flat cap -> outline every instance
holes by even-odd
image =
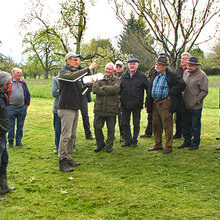
[[[188,64],[197,65],[202,65],[198,62],[198,58],[196,57],[190,57],[188,63],[187,61]]]
[[[138,62],[139,64],[139,60],[136,58],[130,58],[129,60],[128,58],[128,63],[133,62]]]
[[[81,57],[81,55],[78,55],[72,52],[70,52],[66,54],[65,59],[66,60],[70,58],[71,57]]]

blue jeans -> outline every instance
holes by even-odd
[[[6,170],[8,162],[8,153],[6,145],[6,137],[0,137],[0,174],[5,174],[6,172]]]
[[[184,139],[184,143],[186,143],[188,145],[192,144],[192,146],[198,147],[200,143],[201,129],[201,121],[202,109],[197,109],[199,110],[186,110],[186,112],[182,113],[182,120],[181,118],[182,126],[182,131]],[[193,136],[193,140],[192,138]]]
[[[137,139],[139,134],[140,128],[140,120],[141,114],[140,116],[141,110],[141,109],[132,110],[123,108],[122,110],[122,114],[124,127],[124,134],[125,142],[128,143],[137,143],[138,141]],[[130,125],[131,113],[133,117],[133,137],[132,137]]]
[[[27,111],[27,108],[24,104],[24,106],[16,108],[7,107],[9,108],[7,108],[9,116],[9,128],[8,137],[8,141],[13,141],[14,139],[15,122],[17,119],[17,123],[16,138],[16,144],[21,143],[21,140],[23,136],[23,128],[26,115]]]
[[[54,114],[53,123],[55,134],[55,145],[57,150],[59,149],[59,145],[61,130],[61,121],[57,113],[52,113]]]

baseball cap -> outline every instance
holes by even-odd
[[[71,57],[81,57],[81,55],[78,55],[72,52],[70,52],[65,55],[65,60],[69,59]]]

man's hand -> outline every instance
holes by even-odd
[[[98,63],[97,65],[97,59],[95,59],[89,67],[90,71],[91,70],[97,67]]]

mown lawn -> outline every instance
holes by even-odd
[[[220,219],[220,188],[219,184],[220,172],[220,163],[217,159],[220,155],[220,151],[214,150],[220,143],[215,137],[220,136],[219,121],[218,96],[219,92],[218,88],[211,88],[204,106],[202,121],[202,138],[200,149],[192,152],[187,149],[180,150],[176,147],[181,144],[183,139],[174,141],[174,152],[168,155],[164,155],[160,152],[147,152],[148,148],[153,146],[154,138],[144,139],[139,139],[138,148],[122,148],[119,142],[119,135],[118,126],[116,126],[116,136],[113,153],[108,154],[104,151],[98,153],[94,153],[95,141],[84,139],[84,134],[81,117],[80,116],[76,144],[77,151],[74,155],[74,159],[82,163],[80,167],[75,168],[75,173],[63,173],[58,170],[58,162],[57,155],[53,153],[54,147],[54,135],[52,123],[52,99],[32,98],[24,128],[24,147],[15,147],[9,150],[10,160],[8,168],[8,181],[10,186],[16,186],[16,190],[6,195],[7,201],[0,203],[0,219]],[[144,133],[147,118],[147,114],[142,110],[141,129],[140,134]],[[89,105],[91,128],[93,120],[93,102]]]

